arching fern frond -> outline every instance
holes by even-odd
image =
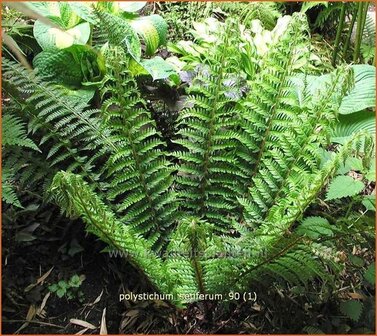
[[[84,222],[88,231],[94,234],[114,248],[127,253],[128,258],[133,265],[143,272],[155,287],[168,293],[170,286],[168,282],[172,279],[167,279],[161,261],[151,250],[151,243],[135,232],[132,227],[124,225],[118,220],[112,212],[99,198],[96,194],[80,176],[71,173],[59,172],[54,178],[51,188],[51,192],[55,200],[64,211],[70,216],[79,216]]]
[[[238,44],[232,44],[228,30],[232,29],[232,23],[229,23],[223,35],[223,40],[219,40],[205,59],[203,69],[195,79],[189,90],[189,100],[193,107],[183,110],[179,118],[178,134],[181,137],[173,142],[183,147],[183,151],[177,151],[174,155],[180,162],[178,170],[177,182],[180,192],[180,196],[184,200],[184,207],[192,211],[195,216],[202,216],[217,225],[218,230],[229,225],[232,212],[237,206],[233,195],[239,191],[237,182],[245,174],[239,169],[236,154],[238,135],[235,125],[236,111],[234,107],[235,101],[227,95],[227,89],[226,84],[229,79],[229,75],[236,73],[236,66],[239,62],[237,55],[233,50]]]
[[[145,103],[141,98],[135,81],[129,72],[127,56],[121,48],[115,47],[108,52],[107,61],[107,74],[103,83],[101,92],[104,99],[102,110],[105,126],[111,130],[110,139],[119,149],[110,156],[105,168],[107,172],[110,187],[108,197],[116,200],[118,212],[121,216],[122,221],[148,236],[150,241],[155,241],[156,248],[160,248],[163,243],[165,232],[174,222],[177,215],[177,205],[174,199],[174,195],[170,190],[173,181],[172,166],[167,160],[165,152],[165,145],[161,140],[161,136],[157,132],[156,126],[150,114],[145,108]]]

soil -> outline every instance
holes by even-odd
[[[163,301],[119,301],[119,293],[147,293],[151,291],[144,279],[130,264],[120,257],[112,257],[103,251],[106,246],[92,235],[86,234],[83,224],[78,220],[70,220],[60,215],[58,210],[50,206],[40,206],[37,211],[34,205],[17,215],[10,211],[3,212],[2,260],[3,264],[2,280],[3,314],[2,334],[74,334],[79,332],[87,334],[99,334],[105,307],[105,325],[109,334],[162,334],[225,334],[303,333],[308,326],[317,326],[327,333],[347,333],[343,326],[348,327],[363,334],[370,333],[374,328],[374,290],[370,288],[362,294],[367,313],[360,324],[350,323],[339,317],[339,300],[334,293],[326,293],[320,288],[321,284],[312,284],[310,288],[291,288],[287,290],[282,287],[265,288],[259,287],[254,289],[258,296],[257,301],[199,302],[191,305],[185,310],[176,310]],[[59,298],[52,292],[46,300],[49,285],[68,279],[74,274],[86,276],[78,290],[83,291],[83,300]],[[347,289],[349,284],[360,282],[349,271],[345,272],[342,287]],[[361,259],[373,261],[373,252],[361,249],[356,251]],[[37,311],[46,299],[42,311]],[[296,293],[301,291],[308,294],[302,295]]]
[[[71,318],[87,321],[97,327],[100,326],[103,310],[106,306],[106,325],[109,333],[117,333],[120,322],[120,312],[124,309],[118,299],[118,293],[122,282],[119,277],[120,259],[109,260],[109,255],[100,252],[105,247],[103,243],[98,241],[92,236],[86,236],[82,223],[78,221],[69,221],[61,218],[55,222],[51,220],[47,223],[40,224],[33,234],[38,238],[31,241],[20,241],[19,226],[21,218],[10,226],[3,222],[3,326],[2,332],[6,334],[14,334],[17,330],[21,333],[46,334],[58,333],[63,334],[73,334],[86,328],[70,323]],[[49,296],[41,314],[33,317],[31,323],[22,327],[26,320],[28,312],[33,312],[33,307],[39,308],[46,295],[50,292],[48,286],[61,280],[68,280],[73,274],[84,275],[85,279],[79,289],[84,295],[81,303],[77,297],[70,299],[66,297],[60,298],[53,292]],[[47,273],[52,268],[45,281],[28,290],[27,287],[36,283],[37,279]],[[36,224],[37,217],[25,227]],[[99,328],[87,331],[99,334]],[[21,240],[33,239],[26,235]],[[102,292],[102,295],[97,303],[93,304]],[[57,215],[56,209],[52,217]],[[70,245],[68,250],[67,245],[67,240]],[[21,231],[26,232],[24,227]]]

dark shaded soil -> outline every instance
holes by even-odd
[[[118,294],[121,282],[117,273],[117,264],[122,260],[109,260],[108,255],[100,252],[104,247],[102,243],[97,241],[91,236],[86,237],[81,223],[77,221],[71,222],[58,218],[56,211],[48,223],[43,223],[33,232],[33,236],[37,238],[30,242],[16,240],[21,239],[32,239],[26,236],[20,239],[18,221],[9,225],[3,223],[3,333],[14,334],[18,329],[20,333],[32,333],[39,334],[60,333],[65,334],[77,332],[85,328],[74,325],[69,322],[72,318],[86,321],[96,326],[100,325],[103,310],[106,306],[106,322],[109,333],[117,333],[120,320],[120,314],[122,307],[118,300]],[[31,323],[19,330],[25,321],[29,310],[33,311],[33,307],[38,309],[49,290],[48,286],[61,280],[68,280],[73,274],[84,275],[85,279],[80,287],[84,295],[81,303],[78,298],[69,300],[65,297],[59,299],[55,293],[51,293],[46,302],[43,313],[34,316]],[[29,290],[26,288],[54,267],[44,282]],[[103,291],[101,298],[97,303],[91,305],[100,295]],[[94,329],[93,333],[99,333],[99,329]]]
[[[201,302],[190,305],[186,310],[176,310],[163,301],[119,301],[119,293],[143,293],[151,291],[141,275],[129,264],[121,258],[110,257],[108,253],[101,253],[106,246],[91,235],[86,234],[82,223],[78,220],[71,221],[61,216],[57,209],[47,206],[37,209],[32,207],[16,215],[11,210],[3,213],[2,261],[3,265],[2,279],[3,283],[3,319],[2,334],[74,334],[85,330],[84,334],[99,334],[102,316],[105,308],[106,327],[109,334],[161,333],[174,334],[225,334],[305,333],[311,331],[307,327],[318,328],[326,333],[346,333],[373,334],[374,324],[374,289],[364,286],[362,290],[352,291],[349,285],[360,282],[351,268],[345,273],[338,293],[327,292],[320,284],[311,284],[309,288],[292,288],[288,290],[278,286],[270,288],[257,287],[253,289],[258,295],[257,301]],[[74,274],[86,276],[80,288],[83,293],[83,300],[59,298],[52,292],[46,301],[46,296],[49,292],[48,286],[62,280],[67,280]],[[358,323],[348,320],[339,313],[339,299],[347,299],[350,292],[363,298],[364,309],[363,316]],[[355,253],[369,263],[374,259],[372,251],[361,249]],[[92,324],[92,329],[71,323],[72,318]],[[31,288],[32,285],[52,268],[43,281]],[[42,311],[38,311],[45,298],[45,304]]]

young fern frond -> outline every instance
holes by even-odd
[[[120,251],[126,252],[128,258],[132,264],[145,274],[155,287],[164,292],[169,292],[171,285],[167,282],[172,279],[166,278],[162,262],[151,250],[152,244],[135,231],[132,227],[125,225],[118,221],[113,213],[99,198],[96,194],[80,176],[71,173],[59,172],[54,178],[50,190],[55,200],[64,211],[70,216],[79,216],[84,222],[88,231],[94,234],[114,248]]]
[[[230,216],[237,205],[234,194],[238,192],[238,180],[245,175],[239,168],[236,156],[236,151],[238,136],[235,125],[236,111],[234,107],[234,102],[227,94],[226,83],[230,74],[236,73],[235,66],[237,62],[237,53],[231,54],[232,47],[227,29],[222,36],[224,40],[219,40],[207,57],[204,67],[189,90],[189,99],[193,107],[183,110],[179,118],[179,122],[177,135],[181,137],[173,142],[183,147],[183,151],[178,151],[173,155],[179,160],[178,175],[176,180],[180,198],[185,200],[184,207],[192,211],[193,215],[205,218],[216,225],[220,230],[226,227],[230,222]],[[228,26],[228,30],[232,28]]]
[[[127,56],[120,47],[112,47],[107,56],[107,73],[102,85],[101,93],[104,99],[102,110],[105,126],[111,130],[110,139],[120,149],[111,155],[106,165],[109,183],[108,198],[116,200],[117,210],[121,217],[122,222],[135,228],[139,232],[145,234],[150,241],[154,241],[157,249],[162,246],[165,233],[174,222],[177,215],[177,206],[170,188],[173,182],[172,167],[167,160],[164,151],[164,144],[161,140],[161,136],[157,133],[156,126],[149,112],[144,109],[145,103],[141,98],[135,81],[129,72]]]
[[[242,104],[240,115],[240,126],[243,132],[241,140],[242,144],[238,150],[238,155],[247,175],[244,184],[248,188],[251,184],[251,180],[259,170],[262,159],[267,155],[273,156],[269,148],[279,141],[279,135],[284,133],[284,130],[290,127],[291,123],[298,123],[300,109],[291,102],[292,88],[290,84],[290,80],[294,72],[294,64],[297,57],[297,47],[308,48],[308,25],[303,15],[296,13],[292,17],[286,30],[277,43],[271,47],[263,62],[262,69],[256,76],[256,78],[252,81],[250,93]]]
[[[307,99],[300,103],[292,94],[286,98],[291,108],[281,113],[281,115],[289,113],[296,114],[291,120],[285,117],[283,122],[275,120],[270,128],[274,131],[266,145],[266,152],[262,154],[259,165],[259,170],[252,179],[252,185],[249,189],[249,197],[239,199],[245,210],[245,216],[250,226],[257,226],[264,221],[264,216],[275,203],[281,198],[283,199],[294,190],[300,190],[302,184],[318,171],[320,162],[320,148],[327,145],[331,129],[342,99],[351,85],[352,74],[349,69],[338,69],[332,76],[331,81],[321,95],[312,99]]]

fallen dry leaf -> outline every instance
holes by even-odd
[[[52,268],[39,278],[37,279],[36,283],[30,285],[26,287],[24,291],[27,292],[29,291],[38,285],[43,283],[53,270],[54,266]]]
[[[76,335],[83,335],[87,330],[88,332],[89,328],[84,328],[86,329],[83,329],[76,333]]]
[[[93,330],[98,328],[96,327],[92,324],[88,322],[82,320],[76,319],[70,319],[70,323],[81,326],[85,328],[91,329]]]
[[[100,329],[100,335],[106,335],[108,334],[106,324],[106,306],[103,310],[101,322]]]

